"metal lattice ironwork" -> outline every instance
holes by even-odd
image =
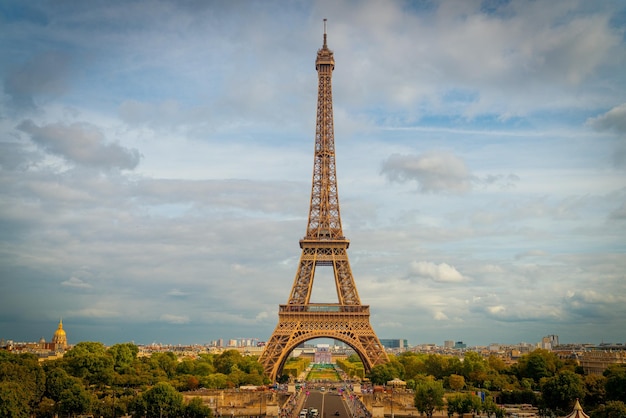
[[[290,352],[303,342],[316,338],[333,338],[348,344],[360,357],[367,372],[375,365],[386,363],[388,358],[369,321],[369,306],[361,304],[350,266],[347,251],[350,242],[343,235],[341,222],[336,173],[332,97],[332,73],[335,64],[333,53],[327,46],[327,36],[325,28],[323,46],[317,53],[316,68],[318,75],[318,96],[313,176],[309,215],[306,234],[300,242],[302,253],[288,303],[279,307],[279,321],[260,358],[266,374],[273,380],[278,377]],[[316,266],[332,266],[338,299],[338,303],[310,303]]]

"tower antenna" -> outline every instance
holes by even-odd
[[[327,19],[325,18],[323,19],[324,25],[324,31],[323,38],[324,36],[323,43],[323,47],[326,48],[327,46]]]

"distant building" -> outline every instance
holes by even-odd
[[[327,344],[318,344],[315,351],[314,358],[314,362],[322,364],[328,364],[332,363],[332,355],[330,351],[330,346]]]
[[[380,339],[381,344],[386,348],[396,348],[404,349],[408,348],[408,343],[406,339]]]
[[[454,348],[457,349],[464,349],[468,346],[462,341],[457,341],[456,343],[455,341]]]
[[[62,320],[60,320],[57,330],[54,332],[53,337],[51,342],[52,344],[52,350],[57,351],[64,350],[68,347],[66,331],[63,328]],[[43,341],[45,345],[45,340],[43,340]]]
[[[579,357],[580,364],[586,374],[592,374],[601,375],[610,365],[617,364],[622,364],[626,363],[626,351],[624,346],[620,349],[616,349],[616,347],[611,347],[611,349],[603,350],[596,350],[583,352]]]
[[[454,341],[452,340],[448,340],[444,341],[444,348],[454,348]]]
[[[544,349],[551,350],[555,348],[559,345],[559,340],[558,335],[550,335],[543,337],[540,346],[540,348]]]

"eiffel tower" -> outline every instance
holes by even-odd
[[[279,321],[260,358],[265,373],[272,380],[279,378],[288,355],[301,343],[316,338],[331,338],[344,342],[358,354],[367,373],[374,366],[388,362],[388,358],[369,321],[369,306],[361,304],[348,259],[349,240],[345,238],[342,231],[336,173],[331,79],[334,66],[333,52],[327,48],[326,19],[324,19],[323,47],[317,51],[316,68],[318,75],[318,95],[313,176],[309,215],[306,236],[300,240],[301,258],[287,305],[279,305]],[[310,303],[316,266],[332,266],[338,299],[337,303]]]

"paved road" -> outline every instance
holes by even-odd
[[[319,390],[314,389],[309,391],[309,394],[304,404],[304,408],[310,409],[311,408],[317,408],[319,411],[319,418],[350,418],[349,412],[342,397],[335,391],[328,391],[322,392]],[[337,411],[340,415],[335,415]]]

